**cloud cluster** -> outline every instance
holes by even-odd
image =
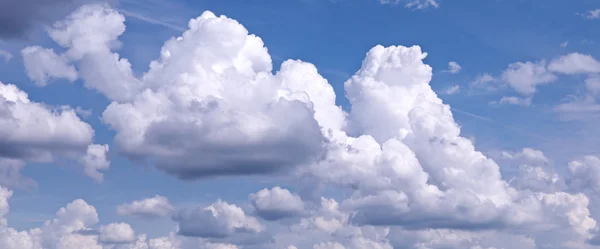
[[[336,96],[331,86],[312,64],[295,60],[284,61],[278,72],[272,72],[272,60],[262,40],[233,19],[207,12],[189,22],[189,29],[164,43],[158,58],[142,76],[135,77],[128,61],[113,50],[119,46],[119,36],[125,31],[124,16],[106,5],[85,5],[49,29],[49,36],[67,51],[59,55],[50,50],[32,47],[27,49],[41,53],[23,53],[55,61],[61,67],[51,67],[42,59],[39,65],[28,65],[33,80],[78,77],[87,88],[103,93],[111,102],[101,117],[116,133],[115,142],[121,153],[133,161],[149,164],[170,175],[186,180],[220,176],[286,174],[319,183],[302,187],[319,195],[322,186],[343,192],[335,198],[309,198],[279,187],[261,190],[249,196],[253,212],[220,199],[208,206],[175,210],[164,197],[160,196],[117,206],[117,214],[144,217],[170,216],[178,224],[172,235],[147,241],[143,235],[136,237],[131,227],[122,223],[107,224],[93,233],[82,230],[99,221],[84,201],[77,201],[58,213],[56,220],[46,224],[53,229],[31,231],[27,234],[51,234],[41,241],[63,248],[104,248],[110,245],[157,249],[172,248],[235,248],[247,245],[262,248],[537,248],[586,248],[598,231],[589,193],[577,190],[577,186],[585,186],[600,166],[592,159],[572,163],[570,179],[563,181],[536,164],[550,162],[541,152],[532,149],[502,154],[505,159],[525,162],[514,181],[506,181],[496,161],[477,150],[470,140],[462,136],[451,110],[431,89],[432,68],[423,62],[427,55],[419,46],[376,46],[367,52],[360,69],[343,85],[351,108],[347,113],[335,104]],[[91,127],[79,123],[60,133],[62,146],[45,147],[22,137],[16,145],[27,144],[20,153],[27,159],[42,155],[68,154],[75,144],[89,146],[82,160],[92,170],[106,168],[101,156],[107,147],[91,146]],[[538,86],[555,80],[555,73],[591,72],[587,60],[584,71],[561,66],[560,62],[583,58],[577,57],[557,61],[516,63],[509,66],[501,78],[522,95],[531,96]],[[6,97],[29,103],[24,95],[9,86]],[[77,121],[73,110],[62,112],[56,122]],[[75,63],[78,73],[63,73]],[[482,77],[480,83],[490,83],[496,79]],[[68,218],[71,209],[78,210],[74,218]],[[70,133],[87,134],[83,139]]]
[[[472,90],[478,88],[490,91],[495,91],[505,86],[509,87],[521,96],[504,96],[500,100],[489,102],[492,104],[506,104],[526,106],[531,105],[534,94],[538,93],[538,88],[544,85],[556,82],[560,76],[569,76],[586,75],[585,86],[587,91],[584,95],[572,96],[563,103],[555,107],[555,111],[572,117],[579,118],[591,115],[597,115],[599,106],[597,103],[596,98],[600,88],[598,77],[600,73],[600,62],[590,55],[578,53],[571,53],[557,57],[547,62],[546,60],[521,62],[512,63],[504,70],[500,76],[496,77],[489,74],[484,74],[478,77],[471,85]]]
[[[7,249],[183,249],[183,241],[173,236],[168,236],[150,239],[144,234],[137,235],[130,225],[126,223],[112,223],[101,226],[97,229],[92,228],[99,223],[99,216],[95,207],[80,199],[75,200],[57,211],[54,219],[46,221],[41,227],[23,231],[19,231],[9,226],[5,216],[9,213],[9,200],[14,192],[0,186],[0,248]],[[223,244],[200,241],[190,241],[193,246],[184,247],[185,249],[198,248],[204,249],[219,248],[226,248]]]

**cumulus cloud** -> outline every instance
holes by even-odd
[[[105,226],[100,227],[99,232],[98,241],[102,243],[111,244],[124,244],[134,242],[136,239],[135,232],[129,224],[125,223],[112,223]]]
[[[118,215],[125,216],[132,216],[142,218],[155,218],[167,216],[176,209],[169,203],[167,198],[163,196],[158,195],[154,197],[141,200],[137,200],[130,203],[124,204],[117,206],[116,210]]]
[[[34,180],[21,175],[21,170],[27,165],[24,161],[16,159],[0,158],[0,184],[7,186],[11,186],[15,187],[26,188],[36,187],[37,183]]]
[[[22,54],[26,71],[29,78],[35,82],[39,86],[44,86],[52,79],[65,79],[72,82],[76,80],[78,76],[75,67],[69,64],[68,60],[63,56],[56,55],[52,49],[45,49],[38,46],[31,46],[33,47],[28,47],[22,50]]]
[[[53,153],[64,153],[76,151],[82,148],[86,148],[91,143],[93,136],[93,130],[90,125],[80,120],[72,109],[54,111],[42,104],[30,101],[27,94],[19,89],[14,85],[0,84],[0,105],[3,114],[0,120],[4,129],[0,130],[0,144],[2,144],[0,152],[0,156],[10,158],[44,160],[50,159]]]
[[[346,248],[342,245],[336,242],[321,242],[323,243],[315,244],[313,247],[313,249],[344,249]]]
[[[596,192],[600,192],[600,158],[593,156],[587,156],[579,160],[573,161],[569,163],[568,168],[569,172],[571,176],[569,180],[571,187],[581,191],[586,189],[590,189]]]
[[[75,200],[57,211],[54,219],[49,220],[39,227],[20,231],[9,226],[6,217],[10,211],[9,199],[13,196],[13,191],[0,186],[0,248],[8,249],[127,249],[233,249],[238,247],[232,243],[210,242],[206,240],[182,237],[174,234],[156,238],[149,238],[144,234],[137,236],[131,225],[124,223],[113,223],[102,225],[97,229],[93,229],[100,221],[96,208],[81,199]],[[228,224],[241,228],[239,224],[240,220],[230,219]],[[226,216],[231,214],[216,214]]]
[[[115,140],[125,155],[136,160],[153,160],[157,168],[183,179],[194,179],[208,176],[271,173],[283,171],[318,158],[323,152],[324,138],[314,115],[328,115],[324,113],[315,114],[314,105],[318,105],[304,90],[334,92],[312,65],[297,61],[286,61],[278,74],[271,74],[271,59],[260,38],[248,34],[247,30],[237,22],[224,16],[218,17],[209,12],[189,22],[190,29],[181,36],[165,43],[159,60],[152,62],[150,70],[141,79],[133,78],[129,62],[110,51],[117,38],[124,30],[124,17],[105,5],[84,6],[56,25],[49,33],[57,43],[68,48],[66,56],[79,63],[80,75],[87,86],[103,93],[109,98],[115,100],[103,113],[103,120],[118,132]],[[319,84],[305,84],[312,81],[323,82]],[[304,89],[308,87],[321,87],[314,89]]]
[[[219,200],[209,206],[204,208],[185,209],[178,211],[173,217],[174,221],[178,222],[179,234],[186,236],[209,238],[225,238],[238,233],[246,233],[255,234],[263,231],[265,229],[256,218],[246,215],[242,209],[235,205]]]
[[[6,218],[10,210],[8,201],[14,193],[9,190],[0,186],[0,248],[7,249],[185,249],[198,248],[199,244],[203,248],[212,248],[197,242],[193,246],[184,248],[179,247],[180,241],[173,236],[149,239],[143,234],[136,237],[135,233],[129,224],[123,223],[113,223],[100,226],[97,231],[91,228],[99,223],[99,217],[95,207],[80,199],[74,201],[57,211],[54,219],[48,220],[40,227],[22,231],[9,227]]]
[[[559,57],[551,61],[548,66],[548,70],[555,72],[566,74],[575,74],[596,73],[600,73],[600,62],[593,57],[589,55],[578,53],[571,53],[564,56]]]
[[[531,95],[535,93],[537,86],[553,82],[558,78],[547,70],[545,61],[540,61],[538,62],[518,62],[510,64],[506,70],[502,74],[502,79],[505,81],[517,92],[524,95]]]
[[[456,62],[452,61],[448,63],[448,67],[447,72],[452,73],[450,74],[455,74],[461,71],[462,67]]]
[[[523,160],[526,162],[549,162],[549,160],[546,156],[542,151],[530,148],[524,148],[520,151],[515,152],[507,151],[503,151],[501,154],[502,157],[507,159],[516,160]]]
[[[85,174],[97,181],[102,182],[104,178],[104,174],[99,171],[107,170],[110,166],[110,162],[108,158],[109,145],[101,145],[93,144],[88,146],[86,153],[80,157],[80,162],[84,169]]]
[[[275,187],[271,189],[264,189],[250,195],[250,201],[255,209],[258,216],[267,220],[276,220],[288,217],[296,216],[301,214],[304,208],[304,204],[302,200],[299,196],[292,194],[289,190],[278,187]]]
[[[37,103],[30,100],[27,94],[11,84],[4,84],[0,82],[0,126],[4,129],[0,129],[0,158],[6,164],[6,159],[21,161],[50,162],[59,157],[82,161],[85,173],[96,179],[100,179],[102,175],[98,170],[106,170],[109,166],[105,154],[109,148],[105,146],[92,144],[94,132],[91,126],[81,120],[73,109],[69,107],[53,108],[41,103]],[[15,169],[22,168],[13,160],[12,166],[1,168],[8,169],[5,173],[15,174]],[[103,147],[103,151],[97,150]],[[6,181],[1,184],[8,184]]]

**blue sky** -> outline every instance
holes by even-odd
[[[503,182],[521,193],[565,194],[574,200],[578,193],[585,193],[586,210],[592,220],[600,218],[600,204],[596,198],[600,176],[600,161],[583,159],[600,156],[598,92],[600,85],[591,83],[600,73],[593,58],[600,58],[600,14],[594,14],[600,3],[590,0],[556,1],[524,0],[438,0],[439,6],[407,7],[406,2],[384,3],[377,0],[200,1],[120,0],[102,5],[125,16],[125,31],[108,42],[89,43],[104,48],[89,52],[72,41],[64,46],[47,34],[61,27],[47,28],[79,7],[74,7],[46,19],[34,19],[24,34],[0,36],[0,83],[15,85],[33,101],[55,107],[65,105],[77,108],[80,119],[92,127],[94,145],[110,145],[106,157],[111,162],[101,181],[92,180],[81,165],[85,153],[44,149],[53,155],[51,160],[42,161],[9,154],[0,156],[24,161],[25,165],[20,174],[37,182],[33,187],[19,187],[16,179],[8,179],[0,185],[14,191],[10,202],[9,225],[19,231],[43,226],[44,221],[53,219],[59,209],[75,199],[82,199],[94,206],[101,221],[88,227],[102,235],[92,240],[103,248],[130,248],[132,241],[115,243],[103,241],[102,236],[111,223],[127,222],[137,234],[147,234],[149,239],[167,236],[179,225],[179,234],[171,240],[197,239],[201,242],[182,241],[181,248],[214,248],[202,243],[221,243],[242,248],[287,248],[283,241],[296,241],[276,231],[295,229],[295,225],[323,214],[311,196],[334,198],[351,214],[364,214],[363,219],[339,221],[347,228],[392,228],[396,235],[386,235],[381,248],[417,248],[418,243],[434,248],[509,248],[502,238],[520,241],[519,231],[535,239],[534,247],[522,244],[515,248],[552,248],[552,237],[575,241],[572,248],[591,248],[597,226],[580,228],[570,221],[574,231],[585,230],[588,235],[564,232],[532,232],[512,221],[498,221],[498,234],[489,235],[486,229],[478,229],[471,217],[447,218],[452,225],[433,225],[428,216],[442,211],[409,212],[403,215],[418,217],[408,223],[396,217],[397,224],[377,224],[368,220],[378,215],[364,211],[369,208],[392,213],[393,208],[380,203],[361,206],[352,202],[382,190],[365,186],[382,179],[359,178],[356,189],[351,188],[329,168],[307,157],[312,155],[311,124],[317,122],[324,131],[323,120],[310,118],[305,125],[274,123],[283,138],[274,136],[275,145],[247,142],[253,146],[195,142],[187,123],[176,123],[195,112],[160,114],[176,121],[155,128],[171,130],[157,133],[156,144],[138,144],[129,134],[141,131],[148,137],[153,130],[145,126],[127,126],[135,121],[133,112],[128,115],[125,103],[139,105],[139,115],[153,102],[141,102],[142,91],[132,93],[134,97],[114,98],[121,91],[112,86],[128,84],[126,76],[102,77],[114,73],[114,62],[99,55],[115,53],[129,61],[133,78],[153,91],[171,91],[152,84],[176,84],[167,80],[172,72],[180,73],[172,79],[180,79],[184,73],[164,59],[165,68],[172,65],[173,71],[156,71],[161,80],[143,79],[151,61],[161,58],[161,47],[172,37],[179,37],[188,27],[188,21],[207,11],[236,20],[251,33],[261,38],[271,58],[274,74],[288,58],[312,63],[333,88],[336,103],[348,114],[348,134],[373,135],[378,147],[391,137],[407,144],[431,179],[436,178],[436,170],[457,163],[456,169],[472,162],[457,154],[428,160],[448,150],[424,148],[414,139],[397,137],[400,129],[360,119],[368,116],[393,125],[394,108],[403,110],[401,97],[410,100],[416,92],[435,102],[427,90],[409,90],[397,96],[399,102],[388,106],[367,98],[381,93],[366,91],[366,81],[348,80],[359,71],[367,53],[375,46],[417,46],[428,55],[422,62],[431,66],[432,81],[420,81],[419,71],[411,72],[409,51],[404,66],[390,66],[397,70],[390,87],[415,81],[430,86],[451,111],[454,121],[443,124],[441,130],[451,130],[455,122],[460,128],[460,137],[444,138],[472,140],[475,149],[496,162]],[[201,214],[191,215],[181,210],[212,205],[218,199],[237,205],[267,228],[274,241],[251,245],[236,237],[237,231],[216,240],[202,231],[213,229]],[[305,203],[300,216],[270,222],[252,211],[261,209],[248,195],[278,186],[300,196]],[[117,206],[157,195],[167,197],[175,215],[170,214],[151,219],[135,217],[135,210],[126,215],[118,215]],[[296,248],[364,248],[333,233],[328,237],[307,238]],[[54,66],[61,62],[41,60],[44,55],[33,53],[28,64],[24,49],[31,46],[49,48],[75,70],[79,75],[71,80]],[[307,159],[294,152],[285,158],[258,159],[243,154],[235,159],[211,152],[212,145],[228,156],[248,149],[252,155],[261,153],[263,148],[284,154],[295,149],[306,149]],[[434,242],[418,236],[437,229],[482,242]],[[558,174],[550,187],[539,190],[544,177],[525,175],[518,167]],[[83,28],[77,35],[105,38],[101,32],[113,33],[111,23]],[[198,44],[213,44],[209,36],[231,27],[214,26],[214,33],[201,33],[188,39],[198,39]],[[0,137],[0,148],[7,145],[7,151],[32,144]],[[485,181],[488,170],[465,168],[466,176]],[[515,65],[514,77],[509,77],[510,65],[518,62],[540,65],[533,73],[525,66]],[[35,66],[50,82],[42,87],[31,74]],[[573,98],[590,100],[567,111],[559,111],[561,104],[575,103]],[[424,109],[443,120],[435,107],[413,105],[410,109]],[[360,92],[354,106],[345,96],[348,89]],[[227,167],[239,162],[227,173],[210,173],[212,167]],[[273,120],[304,120],[302,114],[287,117],[269,116]],[[393,241],[413,233],[414,243]],[[123,104],[111,116],[108,107],[112,102]],[[187,222],[197,225],[190,228],[195,236],[184,236]],[[187,136],[192,147],[175,148]],[[438,185],[442,191],[453,188],[430,179],[429,184]],[[43,242],[43,248],[60,248],[55,242]],[[181,52],[181,63],[201,62],[183,57],[187,52]],[[343,161],[340,165],[361,165],[362,161]],[[198,173],[189,180],[181,180],[176,176]],[[391,94],[380,101],[391,103],[396,100]],[[145,166],[131,159],[135,156],[147,161]],[[316,81],[309,72],[297,72],[311,80]],[[86,6],[90,1],[76,1],[78,6]],[[419,59],[414,70],[424,70]],[[565,221],[556,213],[556,225]],[[276,170],[265,168],[274,160]],[[192,84],[213,84],[205,79]],[[544,218],[543,224],[554,222],[553,218]],[[225,97],[232,107],[239,103]],[[199,94],[210,89],[193,88]],[[313,90],[305,90],[314,102]],[[7,128],[1,134],[18,133]],[[221,54],[206,48],[203,53]],[[163,139],[171,134],[173,144]],[[532,86],[533,92],[518,90]],[[417,232],[405,223],[416,224]],[[543,210],[536,213],[554,217]],[[450,61],[459,66],[450,70]],[[326,93],[327,87],[314,85]],[[243,109],[252,117],[256,112]],[[580,163],[584,168],[568,167]],[[482,75],[490,75],[482,84]],[[366,241],[368,232],[361,230]],[[276,212],[278,207],[264,210]],[[32,10],[30,15],[42,15]],[[253,229],[251,221],[246,230]]]

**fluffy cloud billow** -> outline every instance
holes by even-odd
[[[323,188],[338,190],[334,195],[311,198],[277,186],[249,194],[249,205],[235,204],[218,199],[213,204],[192,208],[177,208],[162,196],[122,204],[116,208],[118,215],[151,218],[170,216],[176,224],[170,235],[148,240],[145,235],[138,235],[128,223],[103,224],[93,233],[84,231],[99,222],[94,208],[82,200],[75,201],[57,213],[57,219],[47,222],[42,228],[20,233],[7,228],[4,237],[21,236],[28,241],[52,248],[127,248],[176,249],[201,248],[344,248],[587,248],[598,231],[593,200],[579,188],[590,185],[598,167],[597,158],[588,157],[570,164],[570,177],[566,181],[529,162],[549,163],[543,153],[532,149],[506,154],[509,159],[526,161],[513,182],[502,176],[498,162],[477,150],[471,140],[463,137],[449,105],[445,104],[431,88],[432,68],[422,61],[428,56],[419,46],[375,46],[368,51],[360,67],[343,85],[351,108],[346,113],[337,104],[333,88],[313,64],[289,59],[274,73],[271,56],[262,40],[233,19],[207,11],[190,21],[184,33],[165,42],[157,59],[151,62],[149,70],[138,77],[133,74],[130,62],[114,51],[125,28],[125,17],[107,4],[83,6],[48,30],[50,37],[66,51],[62,55],[40,47],[26,48],[23,52],[30,78],[43,87],[53,78],[80,79],[86,87],[102,94],[111,102],[102,113],[102,120],[116,133],[114,142],[119,151],[133,162],[147,163],[167,174],[182,180],[201,180],[210,177],[261,175],[266,177],[278,175],[311,180],[319,184],[299,187],[323,196]],[[25,95],[13,86],[4,86],[6,108],[29,108],[37,115],[71,128],[30,137],[26,133],[4,141],[27,145],[11,153],[21,160],[32,160],[56,154],[78,155],[90,176],[101,179],[96,170],[108,168],[101,155],[109,148],[91,144],[93,131],[70,110],[56,114],[30,102]],[[555,76],[541,63],[512,64],[503,76],[522,95],[533,95],[537,85],[553,82]],[[4,190],[3,208],[12,192]],[[416,5],[435,1],[414,1]],[[48,143],[65,145],[48,147]]]
[[[0,137],[0,184],[7,185],[22,185],[32,181],[21,177],[19,172],[27,162],[51,162],[61,158],[72,160],[83,167],[83,172],[97,181],[103,181],[102,171],[108,169],[110,165],[107,155],[109,149],[107,145],[93,144],[94,131],[92,127],[79,118],[75,110],[69,107],[52,107],[44,104],[31,101],[26,93],[13,85],[0,82]]]

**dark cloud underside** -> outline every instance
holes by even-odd
[[[42,25],[49,24],[63,17],[81,4],[92,2],[93,0],[0,0],[0,39],[8,39],[21,38],[38,25]]]

